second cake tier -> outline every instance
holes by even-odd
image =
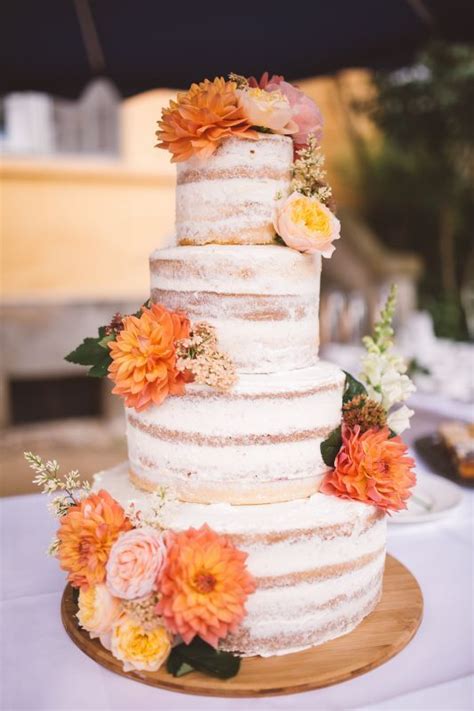
[[[318,490],[321,479],[327,470],[320,453],[320,444],[340,422],[344,373],[332,364],[319,361],[314,367],[264,375],[241,375],[237,384],[230,392],[218,392],[196,384],[187,385],[185,396],[170,397],[159,407],[154,406],[140,413],[128,408],[126,415],[131,480],[140,488],[151,491],[164,486],[172,488],[179,499],[191,502],[227,502],[235,504],[277,502],[306,497]]]
[[[285,247],[273,245],[257,246],[208,245],[203,247],[180,247],[154,251],[150,260],[152,301],[164,304],[168,309],[185,311],[192,322],[205,321],[216,327],[220,348],[228,353],[239,372],[264,373],[308,367],[317,361],[319,333],[319,293],[321,266],[321,257],[301,254]]]

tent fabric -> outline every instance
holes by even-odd
[[[261,2],[233,10],[229,3],[144,0],[71,0],[16,0],[5,4],[2,15],[0,50],[0,93],[35,90],[72,98],[80,93],[93,75],[102,74],[112,79],[124,97],[157,87],[185,87],[194,81],[231,72],[259,75],[266,70],[294,79],[331,73],[345,67],[396,68],[411,62],[415,53],[434,33],[453,41],[474,41],[471,0],[328,0],[315,0],[298,4]]]

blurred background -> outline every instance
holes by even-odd
[[[0,366],[2,463],[2,494],[31,492],[30,475],[21,458],[25,448],[59,460],[64,468],[79,468],[85,478],[124,457],[122,402],[111,397],[108,382],[87,377],[82,369],[65,362],[62,357],[117,312],[130,313],[148,297],[148,255],[154,248],[173,243],[175,171],[166,152],[154,149],[155,122],[175,91],[203,78],[233,72],[258,76],[266,70],[287,76],[316,101],[325,119],[323,149],[343,231],[333,259],[324,261],[321,308],[322,354],[357,372],[360,337],[368,332],[391,282],[399,284],[397,323],[400,350],[407,358],[419,389],[414,404],[435,417],[456,412],[472,416],[474,312],[473,187],[474,161],[474,27],[471,2],[432,0],[375,0],[315,2],[300,15],[277,14],[260,5],[249,15],[227,16],[207,3],[205,12],[165,8],[157,2],[53,0],[33,4],[21,0],[6,7],[2,24],[0,102],[2,275],[2,361]]]

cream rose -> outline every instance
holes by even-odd
[[[81,627],[88,631],[92,638],[99,637],[110,632],[114,623],[121,613],[121,601],[117,598],[111,595],[105,584],[99,584],[85,588],[81,588],[79,594],[77,618]]]
[[[157,671],[166,659],[170,651],[171,645],[170,636],[164,627],[160,626],[149,629],[142,626],[124,614],[114,626],[111,639],[111,652],[118,659],[123,662],[124,671],[140,670],[149,671]]]
[[[238,90],[239,104],[243,110],[248,120],[252,126],[266,128],[274,133],[287,135],[298,132],[298,126],[292,118],[292,108],[288,99],[279,91],[268,92],[258,88],[249,88],[251,89]]]
[[[129,600],[145,597],[154,589],[158,575],[164,562],[166,554],[166,548],[161,534],[152,527],[144,527],[129,531],[121,535],[112,547],[106,567],[106,583],[110,592],[117,597]]]
[[[331,256],[335,248],[332,242],[340,237],[340,222],[330,210],[315,197],[309,197],[294,191],[290,196],[279,201],[277,205],[274,226],[277,233],[289,247],[305,253],[320,253],[325,257]]]

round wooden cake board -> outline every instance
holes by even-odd
[[[74,601],[72,588],[67,586],[63,595],[61,607],[62,621],[69,636],[80,649],[95,661],[113,672],[142,683],[177,692],[199,695],[237,697],[253,697],[296,693],[320,688],[342,682],[367,672],[384,663],[401,651],[412,639],[421,622],[423,610],[423,597],[417,581],[407,568],[391,556],[387,555],[382,598],[374,611],[351,633],[307,650],[293,654],[263,658],[259,657],[243,658],[239,674],[230,680],[221,680],[193,672],[176,679],[163,668],[156,672],[124,672],[121,663],[96,640],[91,640],[87,632],[79,627],[76,618],[77,606]]]

